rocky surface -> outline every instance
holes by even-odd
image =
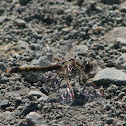
[[[125,66],[126,56],[125,54],[126,50],[126,0],[99,0],[95,1],[89,0],[35,0],[7,0],[5,1],[0,1],[0,79],[0,126],[46,126],[50,125],[57,126],[61,125],[76,126],[106,126],[110,125],[121,126],[125,126],[126,124],[126,64]],[[88,69],[83,62],[84,60],[93,64],[93,70],[88,74],[89,78],[86,84],[82,75],[83,71],[75,73],[74,69],[70,66],[65,69],[70,73],[65,75],[65,70],[57,71],[49,71],[45,72],[37,71],[33,71],[18,73],[6,73],[5,70],[18,66],[36,66],[40,65],[42,66],[54,64],[60,62],[66,61],[71,58],[74,58],[81,63],[81,70]],[[67,85],[71,84],[72,88]]]

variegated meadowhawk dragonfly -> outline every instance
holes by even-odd
[[[85,87],[86,87],[88,83],[85,83],[89,80],[88,76],[88,72],[89,73],[92,71],[93,67],[93,66],[90,61],[86,60],[85,59],[81,65],[76,59],[72,58],[66,60],[65,60],[64,60],[55,64],[51,65],[44,66],[24,67],[16,67],[9,70],[6,70],[7,73],[21,73],[23,71],[39,71],[37,70],[44,72],[48,72],[57,70],[63,72],[64,74],[64,78],[62,78],[66,80],[66,82],[67,88],[65,92],[62,95],[61,93],[61,98],[63,102],[62,103],[68,104],[73,102],[75,98],[75,94],[71,85],[69,81],[69,77],[66,76],[70,73],[76,73],[83,78],[83,82],[80,84],[83,85],[83,93],[85,93],[84,95],[88,97],[93,97],[94,94],[91,93],[86,90]],[[95,89],[95,94],[99,95],[100,96],[104,94],[99,91],[98,90],[97,93]],[[96,88],[96,86],[92,83],[90,83],[91,87]]]

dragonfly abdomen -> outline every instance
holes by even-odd
[[[45,72],[46,71],[50,71],[54,70],[59,69],[63,66],[59,64],[53,64],[55,65],[41,66],[27,67],[17,67],[13,68],[10,70],[6,70],[7,73],[19,73],[23,71],[35,71],[39,70]]]

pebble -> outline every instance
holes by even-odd
[[[24,20],[20,19],[17,19],[13,21],[18,25],[16,26],[23,27],[27,24],[26,23]]]
[[[120,70],[119,70],[115,68],[104,68],[106,69],[101,69],[103,70],[98,71],[94,78],[92,79],[95,84],[98,85],[104,85],[105,83],[105,85],[113,83],[117,85],[125,85],[126,83],[126,74]]]
[[[0,16],[0,24],[2,24],[7,18],[7,16]]]
[[[126,102],[126,96],[123,96],[122,98],[122,102]]]
[[[26,5],[30,0],[19,0],[19,3],[22,5]]]
[[[116,67],[119,69],[125,69],[126,71],[126,54],[125,53],[123,54],[119,57],[117,59],[115,62]]]
[[[15,97],[15,101],[18,103],[21,102],[22,98],[23,97]]]
[[[48,96],[46,95],[44,95],[38,99],[38,101],[39,103],[46,102],[48,98]]]
[[[105,107],[106,112],[107,111],[111,110],[111,106],[112,107],[110,104],[106,104]]]
[[[44,126],[44,122],[45,122],[43,117],[39,114],[35,112],[30,112],[30,113],[26,115],[26,121],[29,126],[33,126],[37,125],[35,126],[40,125],[38,126],[43,125]]]
[[[35,72],[37,73],[29,72],[28,72],[28,74],[25,74],[25,78],[28,82],[33,83],[40,81],[45,82],[46,80],[46,78],[44,74],[42,73],[37,72],[39,73]]]
[[[72,30],[70,33],[70,37],[75,38],[77,38],[78,32],[77,30]]]
[[[126,46],[122,46],[121,51],[122,49],[123,54],[124,53],[126,52]]]
[[[122,1],[120,0],[115,0],[117,1],[113,0],[109,1],[111,0],[101,0],[106,4],[111,4],[109,5],[118,4]]]
[[[2,62],[0,62],[0,70],[5,71],[6,67],[4,63]]]
[[[114,118],[108,118],[106,121],[106,123],[110,125],[110,124],[114,124],[116,121],[116,119]]]
[[[4,109],[10,105],[9,100],[7,99],[3,100],[0,102],[0,106],[3,110]]]
[[[6,77],[2,77],[1,79],[0,77],[0,84],[8,82],[10,80]]]
[[[126,13],[126,6],[123,6],[120,8],[121,12],[122,12]]]
[[[64,28],[63,27],[62,32],[65,34],[69,33],[70,29],[68,28]]]
[[[116,41],[118,43],[122,46],[126,46],[126,39],[122,38],[117,38]]]
[[[71,22],[73,19],[71,14],[67,14],[65,18],[65,20],[68,20],[66,21]]]
[[[75,51],[74,49],[75,53],[74,51],[75,55],[76,55],[77,52],[79,55],[86,55],[88,51],[88,47],[85,45],[76,45],[75,47]]]
[[[80,34],[80,38],[84,39],[83,40],[87,38],[87,36],[86,32],[80,32],[79,36]]]
[[[126,95],[125,92],[120,92],[118,95],[118,99],[122,99],[122,97]]]
[[[99,6],[96,7],[96,12],[99,13],[103,12],[103,9]]]
[[[17,42],[18,49],[19,48],[20,49],[24,49],[28,50],[29,48],[29,44],[27,42],[20,40]]]
[[[41,97],[41,99],[39,99],[39,101],[43,101],[42,100],[43,97],[43,100],[47,100],[47,96],[41,92],[39,91],[33,90],[28,93],[28,98],[32,100],[34,96],[38,96],[36,97],[39,98]]]

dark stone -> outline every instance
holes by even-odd
[[[76,30],[72,30],[70,33],[70,37],[75,38],[77,38],[78,34],[78,31]]]
[[[108,103],[105,107],[106,111],[109,111],[111,109],[111,105],[109,104]]]
[[[18,125],[21,126],[28,126],[28,125],[22,122]]]
[[[40,73],[42,74],[38,73],[29,72],[29,74],[25,75],[25,79],[31,83],[36,83],[34,82],[40,81],[45,82],[46,80],[46,76],[45,78],[44,74]]]
[[[115,120],[114,118],[108,118],[106,121],[107,124],[114,124]]]
[[[105,4],[109,4],[111,5],[116,4],[120,4],[121,0],[100,0]]]
[[[80,38],[86,39],[87,35],[86,32],[80,32]]]
[[[31,0],[19,0],[19,3],[22,5],[27,5],[27,3]]]
[[[0,70],[5,71],[6,68],[4,63],[2,62],[0,62]]]
[[[47,95],[48,95],[49,92],[48,91],[46,87],[41,87],[40,90],[41,92]]]
[[[67,14],[65,18],[66,21],[67,19],[67,22],[71,22],[73,19],[71,14]]]
[[[0,84],[8,82],[10,80],[6,77],[2,77],[0,80]]]
[[[77,4],[78,6],[82,6],[82,5],[84,1],[85,0],[77,0]]]

